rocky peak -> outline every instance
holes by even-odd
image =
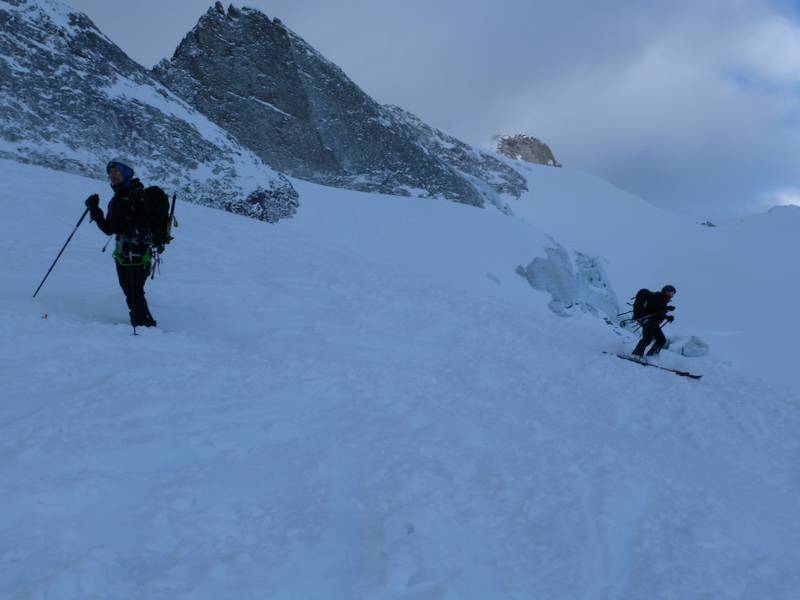
[[[152,72],[161,82],[210,119],[233,134],[239,142],[280,171],[324,184],[394,194],[447,198],[482,207],[487,199],[498,205],[501,195],[519,196],[525,188],[524,178],[499,161],[477,151],[448,152],[449,147],[429,138],[430,128],[419,128],[413,120],[375,102],[337,67],[283,24],[254,9],[229,7],[227,14],[217,2],[180,43],[171,59],[160,62]]]
[[[242,11],[249,11],[250,9],[243,7],[240,9],[235,7],[231,4],[226,11],[222,2],[216,1],[214,5],[210,7],[200,20],[201,22],[205,19],[212,18],[229,18],[234,19],[239,17]]]
[[[227,13],[218,1],[200,19],[197,24],[182,40],[171,59],[162,61],[154,68],[154,75],[198,110],[231,133],[274,167],[299,176],[309,176],[315,173],[331,174],[340,172],[339,165],[312,125],[313,117],[303,82],[292,53],[291,43],[286,30],[258,11],[230,7]]]
[[[496,137],[498,152],[510,158],[536,164],[547,165],[557,167],[562,166],[555,158],[550,148],[545,143],[534,137],[521,134],[516,135],[504,135]]]

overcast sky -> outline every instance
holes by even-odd
[[[338,65],[379,102],[401,105],[432,124],[471,143],[486,146],[495,133],[527,133],[543,139],[566,166],[594,172],[656,204],[702,217],[719,218],[762,209],[777,203],[800,203],[800,8],[789,0],[546,0],[252,0],[242,3],[279,18]],[[85,13],[132,58],[148,67],[170,54],[213,2],[201,0],[143,0],[110,3],[97,0],[67,0]]]

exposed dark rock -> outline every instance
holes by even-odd
[[[246,204],[238,203],[233,205],[228,208],[230,211],[249,216],[272,223],[278,222],[281,219],[290,217],[294,215],[299,205],[297,196],[292,197],[284,195],[277,195],[271,190],[267,190],[262,188],[258,188],[247,197]]]
[[[505,135],[497,137],[497,151],[502,154],[515,160],[519,160],[531,163],[560,167],[562,166],[555,158],[551,150],[545,143],[534,137],[520,134],[521,135]]]

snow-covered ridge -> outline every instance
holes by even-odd
[[[157,183],[169,191],[177,191],[183,199],[271,220],[297,204],[297,195],[287,180],[239,145],[230,135],[173,94],[128,57],[95,27],[89,18],[56,0],[24,0],[0,4],[0,21],[3,25],[0,41],[0,109],[0,157],[52,167],[103,179],[105,162],[114,157],[126,157],[145,182]]]
[[[85,27],[94,27],[86,22],[86,17],[61,0],[38,0],[34,2],[16,0],[6,3],[14,6],[13,10],[20,16],[34,26],[52,30],[59,35],[72,37]],[[94,28],[99,35],[99,30]],[[7,33],[13,33],[10,29]]]

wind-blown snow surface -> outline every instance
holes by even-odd
[[[35,302],[29,298],[98,183],[75,176],[0,160],[0,248],[5,259],[0,284],[0,598],[415,598],[797,598],[800,526],[795,504],[800,488],[797,398],[753,381],[746,370],[707,358],[664,357],[664,362],[706,373],[702,381],[691,381],[600,354],[631,345],[594,317],[559,318],[547,308],[549,297],[532,289],[514,269],[544,255],[550,240],[522,220],[452,203],[361,194],[295,182],[305,201],[296,218],[272,225],[197,206],[179,206],[181,225],[159,277],[148,284],[148,299],[161,328],[132,338],[111,259],[99,251],[105,240],[93,224],[83,224]]]

